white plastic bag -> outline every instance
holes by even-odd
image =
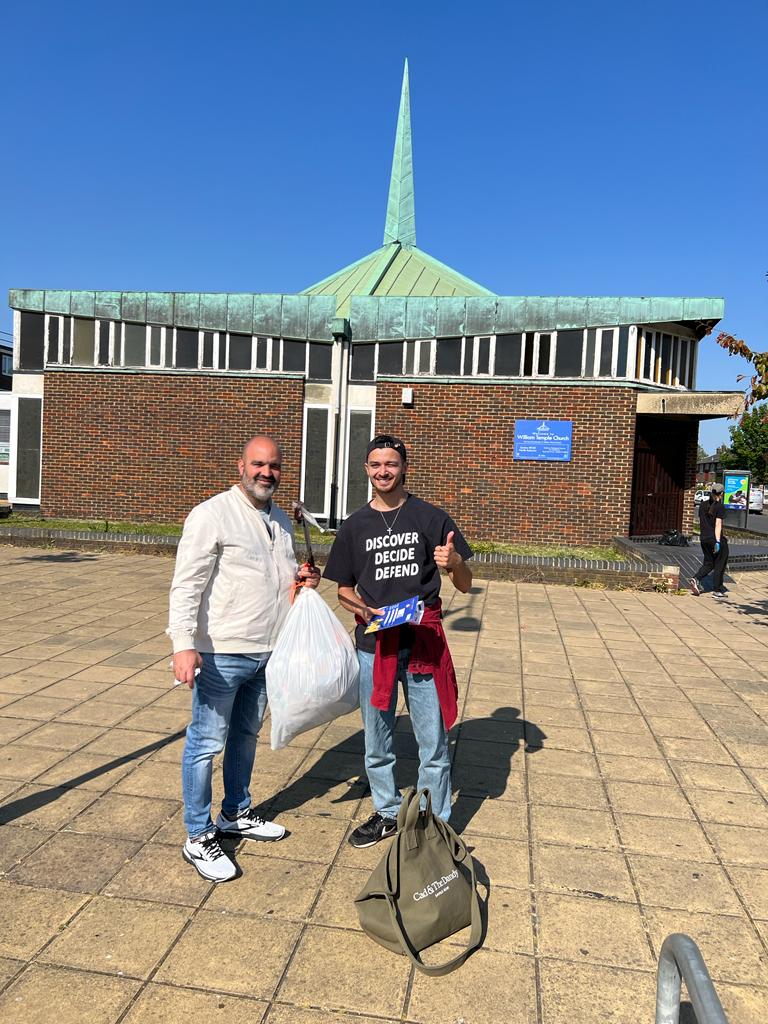
[[[359,670],[356,652],[348,633],[315,589],[301,588],[284,622],[266,669],[266,681],[271,720],[271,745],[274,750],[284,747],[297,735],[354,710],[359,704],[358,678]]]

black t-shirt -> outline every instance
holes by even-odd
[[[434,547],[445,544],[449,532],[454,531],[453,543],[458,554],[466,560],[472,557],[472,551],[453,520],[444,510],[409,494],[397,512],[382,513],[366,505],[355,512],[340,527],[329,556],[323,575],[343,586],[356,587],[363,601],[370,607],[379,608],[417,595],[428,605],[436,600],[440,592],[441,574],[434,560]],[[360,649],[368,652],[375,650],[375,634],[364,635],[364,627],[357,626],[356,642]]]
[[[715,534],[715,523],[718,518],[723,520],[724,516],[724,506],[722,502],[716,502],[712,503],[708,500],[700,503],[699,508],[700,532],[700,541],[710,543],[714,543],[716,539]],[[721,526],[721,539],[725,536]]]

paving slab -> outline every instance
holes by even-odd
[[[454,819],[476,857],[487,923],[484,947],[453,975],[430,979],[370,941],[360,930],[353,901],[385,847],[357,851],[345,843],[350,831],[370,814],[360,721],[355,714],[302,735],[283,751],[270,751],[268,725],[258,743],[253,799],[290,830],[281,843],[243,843],[235,854],[241,875],[219,888],[205,881],[184,861],[179,769],[190,694],[171,686],[164,614],[173,562],[152,556],[42,552],[0,547],[6,631],[0,669],[0,1019],[49,1024],[53,1005],[62,1024],[173,1024],[195,1018],[232,1016],[266,1024],[568,1024],[639,1024],[653,1019],[656,956],[666,933],[684,930],[700,944],[732,1024],[765,1024],[768,1003],[768,572],[732,572],[728,599],[482,581],[466,596],[445,592],[449,639],[455,650],[460,688],[459,721],[452,733]],[[418,763],[407,711],[400,700],[396,737],[401,782],[413,783]],[[423,953],[429,963],[455,954],[464,932]],[[216,762],[213,800],[221,799],[221,767]],[[334,588],[323,583],[320,593],[337,609]]]

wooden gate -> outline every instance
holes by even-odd
[[[669,529],[682,529],[682,523],[687,450],[693,425],[689,422],[670,419],[638,416],[636,429],[630,535],[643,536],[660,534]]]

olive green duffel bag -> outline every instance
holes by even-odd
[[[464,842],[449,825],[432,815],[430,791],[417,792],[410,788],[404,795],[398,818],[398,832],[386,853],[355,900],[361,927],[374,940],[391,951],[406,954],[422,973],[435,976],[447,974],[461,965],[467,957],[482,942],[482,924],[473,860]],[[467,947],[448,962],[438,965],[425,965],[417,955],[422,950],[472,924]],[[422,794],[426,802],[425,811],[419,811]]]

